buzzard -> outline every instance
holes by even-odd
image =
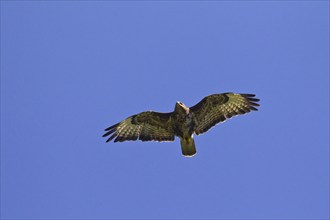
[[[121,142],[130,140],[153,141],[174,141],[175,136],[179,137],[183,156],[191,157],[196,154],[195,142],[194,141],[193,134],[199,135],[207,131],[212,127],[221,122],[234,116],[247,113],[251,111],[257,111],[258,101],[254,94],[237,94],[227,92],[229,93],[216,94],[210,95],[204,98],[197,104],[189,108],[185,106],[182,102],[177,102],[173,112],[163,113],[151,111],[147,111],[131,116],[120,122],[105,129],[106,133],[102,136],[105,137],[111,135],[106,142],[108,142],[114,139],[114,142]]]

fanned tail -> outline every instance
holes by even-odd
[[[196,153],[195,143],[193,137],[189,138],[180,138],[180,140],[182,151],[183,156],[187,157],[191,157],[195,155]]]

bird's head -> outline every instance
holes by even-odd
[[[182,102],[178,101],[177,100],[175,107],[175,112],[186,113],[184,114],[189,114],[189,108],[185,106]]]

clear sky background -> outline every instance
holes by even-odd
[[[160,1],[97,1],[28,1],[1,1],[1,218],[225,218],[325,219],[329,217],[329,1]],[[176,100],[193,106],[207,94],[228,92],[255,93],[261,100],[260,111],[237,117],[215,127],[205,134],[195,137],[197,155],[192,158],[183,158],[178,139],[170,143],[144,142],[104,143],[103,129],[132,115],[147,110],[166,112],[173,111]]]

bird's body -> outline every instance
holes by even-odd
[[[173,129],[175,133],[175,135],[179,137],[180,139],[183,155],[188,156],[193,156],[196,152],[193,136],[195,126],[195,122],[193,114],[188,107],[186,107],[183,103],[179,102],[177,102],[172,116],[172,120],[178,122],[176,123],[171,123],[174,125]]]
[[[195,134],[199,135],[205,132],[218,123],[239,114],[244,114],[253,110],[258,110],[253,106],[260,106],[256,103],[259,99],[252,98],[256,95],[246,94],[222,93],[224,94],[215,94],[206,97],[197,104],[189,108],[180,102],[177,102],[173,112],[166,113],[162,113],[151,111],[144,112],[131,116],[119,123],[109,127],[105,131],[104,137],[112,134],[107,142],[115,138],[114,142],[120,142],[128,140],[157,141],[173,141],[176,135],[180,140],[183,156],[193,156],[196,152],[195,144],[193,136]]]

